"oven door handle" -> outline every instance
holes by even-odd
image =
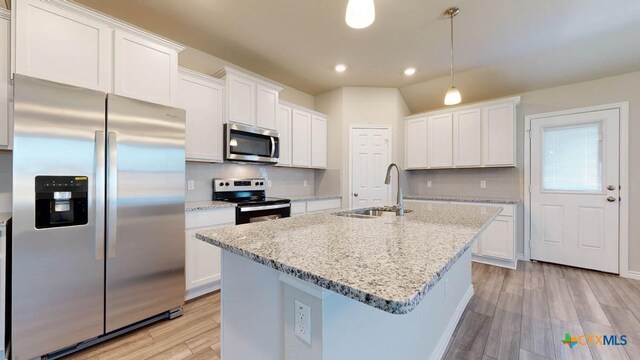
[[[276,209],[289,208],[290,207],[290,203],[286,203],[288,204],[282,204],[270,205],[251,207],[240,207],[240,212],[249,212],[253,211],[270,210]]]
[[[271,138],[270,136],[271,146],[271,152],[270,157],[273,158],[275,154],[276,146],[275,140],[273,136]]]

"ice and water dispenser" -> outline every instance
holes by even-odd
[[[88,224],[88,178],[85,176],[37,176],[35,180],[36,205],[35,208],[35,228],[40,229]]]

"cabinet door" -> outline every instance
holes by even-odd
[[[228,84],[227,93],[228,121],[238,123],[254,126],[256,125],[255,116],[255,112],[256,108],[255,103],[255,98],[256,84],[249,79],[233,74],[228,74],[227,84]]]
[[[38,0],[21,0],[13,2],[16,7],[15,42],[15,71],[20,74],[105,92],[111,92],[112,56],[112,30],[106,25],[77,13],[62,9]]]
[[[413,119],[405,121],[405,139],[406,145],[405,165],[407,169],[427,168],[428,164],[427,151],[427,118],[420,118],[418,119]]]
[[[483,165],[488,166],[515,166],[515,124],[514,105],[510,103],[492,106],[484,107],[482,116],[483,130]]]
[[[482,142],[481,144],[482,135],[481,112],[479,108],[457,112],[453,114],[454,126],[454,165],[457,167],[474,167],[482,165]]]
[[[125,31],[115,30],[115,37],[114,90],[115,94],[168,106],[176,106],[178,82],[178,56],[176,51]]]
[[[9,20],[0,17],[0,149],[7,149],[10,145],[9,112],[9,96],[10,82],[9,84],[10,74],[10,24]]]
[[[194,76],[181,71],[180,78],[177,106],[186,110],[186,142],[185,151],[187,160],[209,162],[222,162],[223,140],[223,110],[222,105],[224,87],[214,79],[208,80],[203,77]]]
[[[221,269],[221,254],[219,248],[196,238],[195,234],[199,230],[186,230],[186,276],[187,282],[186,286],[187,290],[195,288],[220,279]]]
[[[310,167],[311,163],[311,115],[308,113],[294,109],[292,116],[292,165],[299,167]]]
[[[514,260],[514,229],[513,218],[511,217],[498,216],[489,226],[482,235],[481,243],[482,256],[486,256],[508,260]]]
[[[445,114],[430,116],[428,118],[428,146],[429,162],[428,164],[430,168],[446,168],[453,167],[453,126],[452,113]]]
[[[256,111],[256,123],[258,127],[269,129],[276,129],[276,121],[278,105],[278,91],[262,85],[257,85],[256,90],[256,102],[257,106]]]
[[[286,106],[279,105],[277,114],[276,129],[279,133],[279,160],[277,166],[291,166],[291,145],[292,140],[291,135],[292,113],[292,109]]]
[[[311,143],[312,147],[311,156],[311,166],[315,168],[327,168],[327,118],[313,115],[312,117],[311,136]]]

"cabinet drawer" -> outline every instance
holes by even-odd
[[[307,203],[303,201],[300,202],[292,202],[291,205],[291,214],[292,216],[299,215],[304,215],[306,212]]]
[[[316,200],[307,202],[307,211],[308,213],[326,210],[330,209],[341,208],[341,199],[325,199],[323,200]]]
[[[235,207],[231,207],[227,208],[197,211],[186,213],[185,220],[185,228],[190,229],[204,227],[210,227],[231,224],[235,224]]]

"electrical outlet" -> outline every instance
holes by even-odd
[[[306,187],[308,186],[307,181],[308,180],[304,180],[303,182],[303,186]]]
[[[430,188],[432,187],[432,181],[428,180],[430,181],[427,181],[427,187]]]
[[[272,187],[272,182],[271,180],[267,180],[267,187],[270,188]]]
[[[306,343],[310,345],[311,343],[311,329],[310,308],[309,306],[295,299],[295,310],[294,327],[296,336]]]
[[[486,181],[482,180],[481,182],[480,180],[480,188],[485,189],[487,185]]]
[[[195,184],[194,180],[188,180],[187,183],[187,189],[190,190],[194,190],[195,188]]]

